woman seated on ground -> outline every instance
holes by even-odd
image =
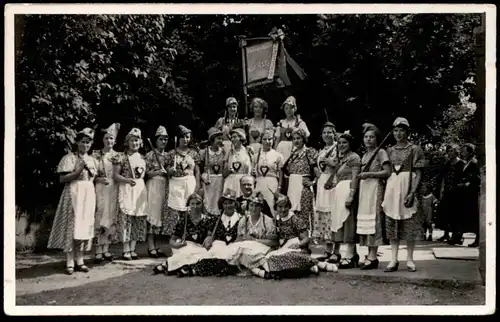
[[[248,269],[255,275],[264,278],[269,278],[272,276],[264,270],[262,266],[266,260],[265,258],[268,252],[278,244],[275,225],[272,219],[261,212],[264,201],[262,193],[258,192],[250,199],[249,206],[249,215],[242,217],[238,225],[238,237],[235,243],[229,246],[227,261],[230,265]]]
[[[311,273],[319,274],[318,261],[311,257],[309,246],[310,239],[308,235],[307,225],[297,217],[291,209],[291,203],[288,197],[277,193],[275,198],[276,224],[279,247],[277,250],[270,251],[266,256],[263,266],[264,270],[274,278],[299,277],[308,275]],[[330,269],[333,270],[333,264],[329,264]]]
[[[210,218],[203,213],[203,198],[197,194],[192,194],[187,201],[188,210],[183,217],[181,217],[176,226],[172,237],[170,243],[173,253],[164,263],[155,267],[154,274],[165,273],[172,275],[176,274],[182,276],[190,273],[186,269],[186,265],[190,265],[195,263],[206,256],[207,251],[202,245],[206,238],[210,233]]]
[[[207,256],[196,263],[187,267],[186,268],[190,276],[220,276],[231,275],[237,273],[237,267],[229,264],[226,259],[231,258],[231,251],[229,245],[237,239],[237,234],[238,224],[242,217],[236,210],[237,206],[236,197],[236,191],[227,189],[218,202],[219,208],[222,213],[222,216],[214,216],[209,224],[211,235],[207,236],[203,244],[207,252]]]

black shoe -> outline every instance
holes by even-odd
[[[324,255],[325,256],[318,257],[317,260],[323,262],[327,260],[331,257],[333,253],[327,252],[325,250]]]
[[[75,271],[83,272],[85,273],[89,272],[89,268],[85,265],[83,264],[81,265],[76,265],[75,267]]]
[[[95,264],[99,264],[103,262],[104,260],[103,254],[101,253],[97,253],[99,254],[95,254],[94,262]]]
[[[468,245],[468,247],[478,247],[479,245],[477,241],[472,242],[474,243]]]
[[[432,241],[432,236],[429,236],[427,239],[427,241]]]
[[[391,267],[387,266],[384,270],[384,272],[393,272],[397,271],[399,266],[399,261],[398,263],[397,261],[395,265]]]
[[[67,266],[65,271],[67,275],[71,275],[73,274],[75,270],[74,271],[74,267],[70,266]]]
[[[158,251],[157,253],[156,249],[150,249],[152,250],[148,250],[148,254],[150,258],[159,258]]]
[[[327,262],[332,264],[336,264],[340,263],[340,262],[342,258],[342,257],[339,253],[335,253],[335,251],[327,260]],[[332,256],[336,256],[335,257],[333,260]],[[359,260],[359,255],[358,258]]]
[[[377,269],[379,264],[379,260],[377,259],[373,260],[369,260],[366,255],[365,257],[365,261],[360,268],[362,270],[364,270]],[[368,262],[368,264],[365,263]]]
[[[186,265],[179,269],[177,274],[179,278],[180,277],[193,276],[193,273],[190,267]]]
[[[107,252],[103,254],[103,259],[110,262],[113,261],[113,257],[111,253]]]
[[[444,235],[444,236],[438,239],[437,240],[437,241],[442,242],[448,241],[450,239],[449,236],[450,235]]]
[[[359,267],[359,256],[360,255],[356,254],[354,256],[349,259],[347,258],[343,258],[340,263],[338,267],[340,269],[348,269],[355,268]]]
[[[157,248],[156,251],[157,254],[159,258],[164,258],[168,256]]]
[[[159,265],[155,266],[154,271],[153,269],[155,275],[162,274],[168,275],[168,264],[166,262]]]

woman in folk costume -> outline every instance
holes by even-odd
[[[360,171],[361,165],[361,160],[358,154],[352,151],[354,144],[354,137],[347,131],[339,136],[337,147],[339,151],[335,176],[335,184],[333,200],[330,210],[331,222],[332,240],[334,244],[334,250],[328,261],[332,263],[339,263],[339,269],[345,269],[358,267],[359,261],[359,256],[356,251],[356,231],[355,210],[354,203],[358,201],[354,199],[358,184],[357,177]],[[339,252],[342,243],[346,244],[346,257],[342,259]]]
[[[458,224],[464,228],[468,228],[468,230],[476,234],[474,242],[468,245],[470,247],[479,247],[479,221],[480,217],[479,210],[479,200],[481,185],[481,177],[480,170],[477,159],[474,157],[475,153],[475,145],[468,143],[462,147],[461,156],[465,163],[462,176],[462,181],[459,185],[461,192],[461,198],[463,201],[463,208],[461,211],[462,216],[459,217]],[[462,228],[461,232],[466,232],[466,230]]]
[[[263,265],[264,270],[269,273],[275,278],[296,277],[306,276],[312,273],[319,274],[318,261],[310,256],[308,229],[307,225],[297,217],[293,211],[290,211],[291,205],[289,198],[281,194],[276,194],[275,208],[276,212],[276,227],[279,244],[279,248],[269,252]],[[329,264],[323,263],[325,268],[328,266],[333,272],[334,269],[333,264]]]
[[[200,180],[199,159],[199,155],[197,151],[189,147],[192,137],[192,131],[184,126],[179,125],[178,130],[179,143],[175,148],[167,153],[166,161],[166,165],[169,176],[169,181],[167,187],[167,197],[164,206],[164,217],[162,221],[163,227],[162,233],[167,236],[171,236],[173,232],[178,220],[183,217],[183,213],[188,210],[187,206],[187,199],[198,190]]]
[[[162,227],[163,209],[166,197],[165,193],[167,182],[167,172],[165,168],[166,153],[165,150],[168,140],[168,134],[165,127],[159,126],[155,134],[155,145],[154,150],[149,151],[145,156],[146,164],[146,175],[148,178],[146,185],[148,194],[148,210],[147,214],[148,230],[147,243],[148,241],[148,253],[150,258],[156,258],[166,256],[157,247],[155,240],[155,236],[161,234]]]
[[[406,240],[407,246],[407,267],[408,271],[412,272],[416,271],[413,255],[415,247],[415,242],[423,237],[423,213],[419,209],[419,197],[417,194],[421,181],[422,169],[425,165],[425,161],[423,150],[418,146],[408,141],[409,130],[410,126],[408,121],[404,118],[398,117],[393,124],[393,134],[396,140],[396,144],[388,148],[387,152],[393,168],[392,174],[387,181],[382,207],[386,216],[386,234],[391,243],[392,259],[384,271],[389,272],[397,271],[399,266],[398,257],[399,244],[401,240]]]
[[[268,109],[268,104],[263,99],[259,98],[254,98],[250,104],[250,109],[253,114],[253,118],[249,119],[247,123],[249,138],[249,145],[256,154],[260,150],[262,141],[262,136],[266,130],[274,131],[273,123],[268,119],[266,117]]]
[[[155,267],[154,274],[165,273],[171,275],[176,274],[180,276],[185,276],[188,272],[186,268],[202,259],[206,257],[207,251],[202,245],[207,236],[210,234],[210,224],[209,217],[203,211],[203,198],[197,194],[192,194],[187,199],[187,210],[176,224],[174,231],[170,240],[170,244],[173,252],[172,256],[167,258],[165,262]]]
[[[306,124],[303,120],[301,120],[299,115],[296,115],[297,109],[296,99],[292,96],[289,96],[282,105],[286,118],[281,120],[277,125],[275,135],[275,150],[283,155],[284,160],[287,160],[291,154],[293,146],[292,139],[292,131],[295,129],[301,129],[303,132],[305,137],[307,138],[311,135]]]
[[[294,146],[294,150],[289,158],[285,163],[284,170],[289,176],[287,195],[290,199],[291,203],[291,210],[295,212],[300,219],[307,224],[309,233],[312,233],[312,229],[314,212],[314,204],[315,200],[313,188],[315,181],[316,173],[318,170],[316,165],[318,152],[314,149],[306,146],[307,135],[302,129],[294,128],[292,136]]]
[[[226,155],[231,148],[232,144],[231,134],[230,132],[235,128],[244,126],[244,121],[238,118],[238,104],[237,100],[233,97],[229,97],[226,101],[226,109],[224,112],[224,116],[218,119],[214,127],[218,129],[223,133],[224,139],[223,144]]]
[[[84,263],[84,251],[90,251],[94,234],[94,223],[96,203],[96,196],[93,182],[97,174],[97,161],[92,157],[88,155],[94,136],[94,131],[88,127],[76,134],[75,143],[75,152],[66,154],[59,163],[57,170],[61,183],[65,184],[55,215],[48,243],[48,248],[63,249],[67,256],[66,273],[71,275],[75,271],[88,272],[89,268]]]
[[[113,257],[109,251],[109,244],[117,242],[117,225],[118,203],[118,186],[114,179],[113,170],[113,160],[118,153],[113,148],[115,144],[118,133],[120,127],[120,123],[114,123],[104,131],[104,135],[103,139],[104,147],[100,150],[94,151],[93,156],[98,162],[98,175],[95,181],[95,186],[97,201],[97,205],[95,219],[95,230],[96,241],[95,262],[100,264],[103,260],[112,261]]]
[[[335,139],[335,133],[336,133],[334,124],[326,121],[321,132],[323,141],[325,143],[325,147],[319,151],[317,163],[319,175],[318,179],[314,218],[314,227],[312,235],[317,245],[321,241],[326,241],[326,255],[329,259],[333,250],[333,244],[331,241],[331,232],[330,228],[331,224],[331,205],[333,201],[334,191],[333,189],[325,189],[325,185],[329,178],[334,172],[337,162],[338,156],[337,143]]]
[[[204,187],[204,202],[205,208],[210,215],[220,215],[220,210],[218,206],[218,202],[221,196],[224,183],[224,181],[222,173],[224,168],[225,156],[222,142],[223,138],[222,132],[215,128],[210,128],[208,131],[208,136],[209,146],[203,150],[200,151],[201,164],[203,165],[203,173],[200,177]]]
[[[253,151],[250,149],[245,147],[246,137],[244,130],[241,128],[236,128],[231,131],[232,146],[227,155],[227,160],[225,164],[224,175],[225,179],[224,182],[224,190],[229,189],[236,191],[237,197],[241,196],[240,179],[246,175],[251,174],[252,168],[252,161]]]
[[[256,177],[256,190],[262,192],[267,203],[271,207],[274,217],[274,197],[273,192],[281,191],[282,169],[284,162],[282,155],[272,148],[273,140],[273,132],[267,129],[262,136],[262,149],[257,154],[255,162],[254,174]]]
[[[382,148],[377,151],[377,147],[380,137],[380,133],[377,127],[372,124],[365,124],[363,131],[363,142],[367,152],[361,158],[363,172],[358,175],[359,183],[359,197],[357,217],[357,233],[360,239],[360,245],[368,247],[369,252],[361,266],[362,270],[377,269],[379,263],[377,256],[378,246],[383,243],[383,235],[382,220],[384,219],[382,209],[382,202],[384,194],[385,182],[391,175],[391,167],[389,158],[386,151]],[[376,156],[373,156],[376,151]],[[368,164],[369,160],[372,163]]]
[[[147,191],[144,179],[146,171],[146,162],[143,155],[139,154],[139,149],[143,146],[141,131],[137,128],[132,128],[125,138],[125,151],[119,154],[113,159],[114,169],[114,178],[119,183],[118,198],[118,202],[119,210],[118,214],[119,232],[123,246],[123,259],[127,260],[138,259],[138,254],[135,252],[137,241],[145,241],[147,233]]]
[[[211,234],[207,236],[202,245],[208,250],[207,256],[199,260],[196,264],[186,267],[188,275],[195,276],[218,276],[229,275],[237,273],[237,267],[228,263],[231,260],[234,253],[233,248],[228,246],[237,239],[238,227],[239,222],[243,216],[237,212],[236,192],[232,190],[228,189],[224,193],[219,200],[218,204],[222,214],[219,216],[212,217],[208,225]]]
[[[270,250],[278,244],[275,225],[273,219],[263,214],[261,211],[264,200],[263,195],[258,191],[249,202],[249,215],[241,218],[238,225],[238,236],[236,242],[230,245],[230,252],[232,255],[228,257],[228,264],[248,269],[255,275],[264,278],[271,278],[270,274],[264,270],[262,266],[266,260],[265,257]]]

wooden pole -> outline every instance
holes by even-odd
[[[247,68],[246,53],[246,49],[247,41],[245,40],[245,36],[240,36],[240,44],[242,60],[243,85],[244,103],[245,113],[245,117],[248,117],[248,95],[247,80],[248,82],[247,75]]]

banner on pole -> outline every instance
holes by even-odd
[[[272,31],[269,35],[270,37],[252,45],[243,45],[244,49],[244,60],[243,64],[246,70],[246,87],[250,88],[275,82],[276,81],[278,87],[289,86],[291,85],[286,69],[288,64],[302,80],[306,78],[306,74],[298,64],[293,60],[284,47],[283,42],[284,35],[282,31],[278,29]]]
[[[247,86],[250,87],[272,83],[274,78],[278,48],[279,44],[272,40],[256,43],[255,45],[247,46],[245,51],[246,53],[247,79]]]

